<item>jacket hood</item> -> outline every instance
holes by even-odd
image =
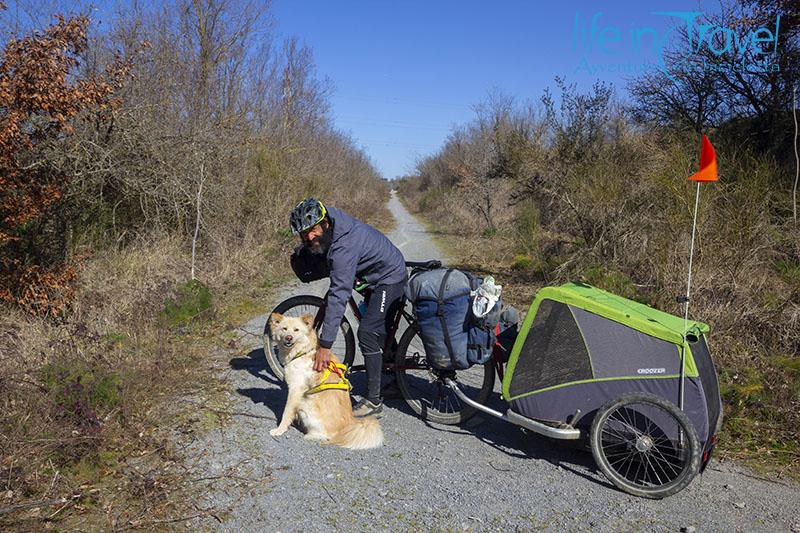
[[[333,230],[332,243],[334,243],[353,229],[354,223],[354,219],[337,208],[329,207],[327,209],[329,215],[333,222]]]

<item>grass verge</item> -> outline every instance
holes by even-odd
[[[252,247],[241,255],[227,257],[230,276],[213,278],[205,283],[182,280],[178,272],[186,272],[187,257],[179,244],[167,238],[120,251],[97,254],[82,266],[80,293],[68,318],[56,323],[34,318],[12,308],[4,308],[0,322],[0,506],[0,529],[36,530],[55,529],[113,530],[173,528],[196,516],[222,516],[226,510],[202,508],[194,504],[213,480],[193,470],[192,452],[179,445],[220,427],[229,417],[226,386],[218,378],[236,344],[231,331],[245,319],[266,311],[272,292],[288,274],[286,266],[272,258],[287,252],[279,247]],[[269,482],[266,476],[251,483]]]

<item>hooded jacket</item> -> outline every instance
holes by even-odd
[[[319,338],[319,346],[329,349],[335,340],[357,276],[373,286],[393,284],[404,282],[407,276],[404,258],[399,249],[393,245],[389,239],[379,231],[336,208],[327,207],[328,214],[333,222],[333,231],[332,240],[327,256],[330,278],[325,315]]]

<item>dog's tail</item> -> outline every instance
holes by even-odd
[[[328,439],[327,444],[337,445],[345,448],[357,450],[375,448],[382,446],[383,442],[383,432],[380,425],[374,415],[362,418],[355,418],[352,423],[346,426],[342,429],[329,440]]]

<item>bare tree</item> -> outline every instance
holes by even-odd
[[[788,0],[724,0],[719,13],[705,15],[703,20],[694,23],[723,28],[727,31],[709,32],[703,45],[693,47],[694,52],[688,57],[686,51],[695,37],[682,28],[674,48],[665,52],[664,69],[647,73],[631,82],[630,90],[635,99],[634,110],[640,119],[698,132],[724,126],[727,136],[744,141],[755,149],[768,150],[785,161],[791,139],[787,133],[794,80],[800,76],[800,9],[796,3]],[[744,38],[763,27],[775,27],[779,16],[780,26],[773,52],[767,53],[758,46],[735,47],[724,40],[731,39],[728,32],[733,31]],[[728,52],[718,53],[728,47]]]

